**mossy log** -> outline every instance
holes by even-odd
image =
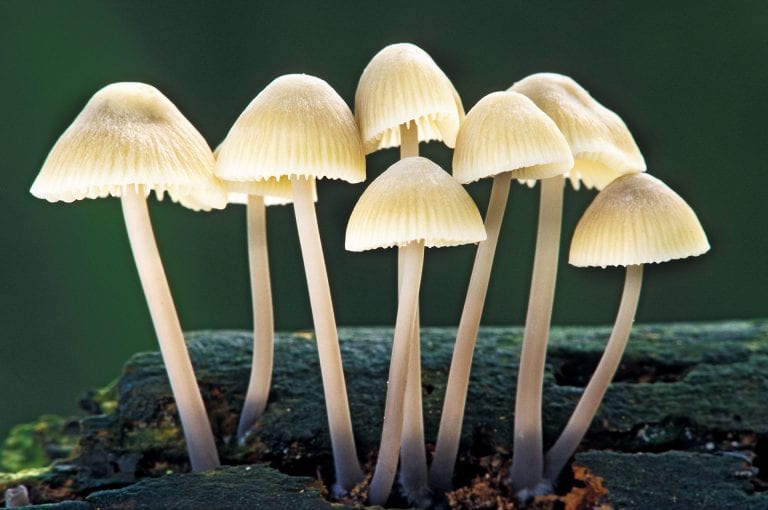
[[[768,370],[768,320],[695,324],[636,325],[618,373],[583,444],[584,449],[609,449],[630,452],[696,449],[738,434],[768,434]],[[83,497],[101,489],[126,486],[144,478],[188,471],[185,448],[165,371],[158,352],[138,353],[127,362],[119,380],[108,388],[89,393],[81,404],[92,415],[70,420],[47,420],[14,430],[0,458],[0,469],[16,473],[0,475],[0,488],[26,483],[34,503]],[[314,338],[310,331],[277,335],[273,383],[268,409],[243,446],[232,440],[251,367],[251,334],[238,331],[203,331],[187,335],[189,349],[224,464],[235,465],[268,463],[287,474],[315,476],[319,467],[322,476],[329,481],[330,447]],[[462,452],[477,455],[510,447],[514,389],[522,330],[518,328],[484,328],[478,341],[462,437]],[[356,328],[339,330],[356,440],[362,457],[373,453],[378,444],[384,405],[392,330],[384,328]],[[553,441],[567,419],[600,356],[610,331],[606,328],[554,328],[550,341],[544,396],[545,440]],[[422,331],[423,393],[427,442],[435,440],[455,332],[454,328],[426,328]]]

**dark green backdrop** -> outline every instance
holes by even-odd
[[[467,109],[488,92],[503,89],[532,72],[553,71],[569,74],[625,119],[645,156],[650,171],[678,191],[698,213],[714,249],[704,257],[647,268],[639,321],[678,321],[765,316],[766,254],[766,139],[768,59],[768,2],[388,2],[0,1],[1,211],[0,327],[0,431],[44,412],[70,412],[82,389],[110,381],[130,353],[155,348],[156,343],[128,247],[117,199],[84,202],[52,205],[35,199],[27,192],[52,144],[97,89],[113,81],[150,82],[170,97],[215,147],[245,105],[273,78],[283,73],[304,72],[325,78],[351,105],[359,73],[374,54],[387,43],[411,41],[426,49],[452,79]],[[189,212],[168,202],[151,203],[151,213],[184,328],[249,328],[249,303],[243,207],[207,214]],[[322,182],[318,209],[338,321],[342,325],[392,324],[395,311],[393,253],[350,254],[342,250],[345,220],[365,185]],[[485,314],[485,324],[521,324],[526,307],[538,193],[516,185],[512,193]],[[312,327],[291,208],[270,209],[269,221],[276,321],[279,330]],[[556,324],[609,323],[613,318],[623,276],[619,270],[578,270],[561,264],[554,320]],[[424,276],[422,321],[426,325],[456,325],[474,249],[428,251]],[[569,192],[566,198],[564,242],[595,192]],[[370,180],[398,158],[392,149],[368,158]],[[451,151],[431,143],[423,151],[447,169]],[[483,211],[489,188],[480,183],[469,188]]]

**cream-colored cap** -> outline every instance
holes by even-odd
[[[350,217],[347,228],[345,246],[347,250],[356,251],[407,245],[412,242],[423,241],[426,247],[446,247],[479,242],[486,240],[486,233],[481,216],[473,200],[459,183],[437,165],[426,158],[409,156],[391,166],[371,183],[359,199]]]
[[[216,175],[226,181],[252,181],[295,176],[340,179],[353,183],[365,181],[365,160],[359,134],[352,112],[340,96],[323,80],[302,73],[278,77],[256,96],[235,122],[221,146],[215,170]]]
[[[154,190],[159,198],[167,191],[173,200],[193,209],[221,208],[226,204],[223,189],[213,177],[214,160],[210,149],[203,137],[170,101],[154,87],[141,83],[125,82],[108,85],[97,92],[53,147],[30,190],[34,196],[53,202],[58,201],[70,202],[85,198],[98,198],[108,196],[121,196],[126,188],[133,188],[145,194]]]
[[[226,189],[227,202],[233,204],[247,204],[248,200],[248,195],[259,195],[264,197],[264,202],[265,206],[281,205],[287,205],[292,203],[292,192],[290,179],[286,178],[277,179],[273,177],[265,180],[255,181],[221,181]],[[312,192],[314,201],[317,201],[316,183],[314,177],[311,181]],[[222,143],[212,152],[217,160],[219,155]]]
[[[683,199],[658,179],[647,174],[637,173],[617,178],[602,190],[587,209],[576,227],[571,244],[569,263],[576,266],[623,266],[650,263],[656,263],[703,254],[710,248],[705,234],[694,212]]]
[[[596,101],[591,95],[572,79],[566,76],[554,73],[538,73],[527,77],[513,85],[510,89],[526,95],[542,110],[553,119],[568,141],[575,160],[573,169],[568,174],[574,188],[578,189],[581,181],[588,188],[594,187],[601,189],[618,176],[630,173],[642,172],[646,170],[646,164],[628,128],[619,116]]]
[[[377,150],[401,145],[399,125],[414,121],[418,129],[419,141],[441,140],[449,147],[454,147],[459,125],[465,116],[460,97],[448,78],[427,53],[409,42],[386,46],[374,56],[362,73],[355,96],[355,117],[360,128],[366,155]]]
[[[245,182],[229,181],[224,181],[227,189],[227,199],[229,203],[236,204],[246,204],[248,200],[248,195],[260,195],[264,197],[264,202],[266,206],[280,205],[287,205],[293,202],[292,190],[290,180],[284,177],[280,179],[270,178],[266,180]],[[313,200],[316,202],[318,198],[315,179],[311,178],[311,185]]]
[[[457,181],[464,184],[505,172],[513,172],[514,178],[531,180],[548,178],[565,173],[573,167],[573,159],[568,143],[553,121],[528,98],[516,92],[493,92],[480,100],[468,113],[460,128],[453,157],[453,174]]]

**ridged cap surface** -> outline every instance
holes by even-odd
[[[265,206],[282,205],[287,205],[292,203],[292,190],[289,178],[282,178],[279,180],[272,178],[266,180],[260,181],[239,182],[235,181],[224,181],[227,189],[227,199],[229,203],[238,204],[246,204],[248,200],[248,195],[260,195],[264,197]],[[317,199],[316,181],[313,178],[311,184],[313,199],[316,203]]]
[[[426,247],[442,247],[481,242],[486,239],[485,229],[479,212],[473,200],[459,183],[437,165],[426,158],[410,157],[401,160],[390,167],[371,183],[359,199],[350,217],[347,228],[345,246],[347,250],[356,251],[407,245],[412,242],[423,241]]]
[[[400,125],[412,121],[417,125],[419,141],[424,142],[432,140],[442,141],[449,147],[454,147],[459,126],[465,114],[459,95],[445,74],[425,51],[409,42],[386,46],[374,56],[362,73],[355,96],[355,117],[360,128],[366,155],[380,149],[400,146]]]
[[[569,143],[575,160],[573,169],[568,174],[574,188],[578,189],[582,181],[586,187],[601,189],[618,176],[630,173],[642,172],[646,170],[646,164],[628,128],[619,116],[596,101],[590,94],[571,78],[555,73],[539,73],[527,77],[513,85],[510,89],[526,95],[542,110],[553,119]]]
[[[468,113],[460,128],[453,157],[453,176],[461,183],[465,184],[506,172],[514,172],[513,177],[520,179],[543,179],[566,173],[573,165],[573,159],[568,143],[553,121],[528,98],[516,92],[493,92],[480,100]]]
[[[571,244],[569,263],[576,266],[622,266],[660,262],[704,254],[710,247],[705,234],[694,212],[683,199],[661,181],[647,174],[639,173],[619,177],[598,194],[580,220],[575,230]]]
[[[214,159],[210,149],[203,137],[170,101],[154,87],[143,83],[124,82],[108,85],[97,92],[55,144],[30,190],[34,196],[53,202],[58,201],[70,202],[80,199],[122,195],[124,189],[133,188],[146,194],[154,190],[160,199],[167,191],[173,200],[193,209],[221,208],[225,205],[223,188],[213,178]]]
[[[250,103],[235,122],[221,146],[216,166],[216,176],[228,181],[254,181],[293,176],[338,179],[353,183],[362,182],[365,178],[365,160],[359,134],[352,112],[340,96],[323,80],[308,75],[292,74],[276,78]]]
[[[290,179],[286,178],[277,179],[275,178],[258,181],[221,181],[226,190],[226,198],[228,203],[245,205],[248,201],[248,194],[259,195],[264,197],[265,206],[282,205],[287,205],[292,203],[292,192]],[[317,201],[316,181],[313,178],[311,184],[314,202]],[[213,152],[216,161],[220,153],[221,143]]]

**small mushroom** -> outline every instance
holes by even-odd
[[[145,199],[153,189],[160,199],[167,190],[172,199],[194,209],[222,208],[226,203],[223,189],[213,176],[214,159],[209,147],[201,135],[168,99],[152,86],[140,83],[115,83],[98,91],[53,147],[31,189],[32,195],[53,202],[112,196],[120,197],[130,243],[178,410],[193,471],[207,470],[220,465],[215,442],[195,377],[153,233]]]
[[[492,176],[493,184],[485,221],[488,238],[478,246],[458,331],[448,379],[435,452],[430,470],[430,484],[436,490],[443,491],[450,490],[459,441],[474,348],[488,286],[493,260],[507,201],[511,179],[543,179],[549,181],[569,170],[574,163],[567,142],[553,121],[528,98],[518,93],[509,91],[491,93],[480,100],[468,113],[459,131],[453,161],[453,176],[461,183],[468,183]]]
[[[406,374],[409,365],[410,343],[417,307],[424,252],[425,247],[453,246],[483,241],[486,237],[479,211],[465,190],[447,173],[426,158],[410,157],[401,160],[390,167],[369,185],[354,208],[347,227],[346,250],[357,251],[397,246],[399,251],[403,252],[402,277],[390,368],[381,442],[376,466],[370,488],[369,499],[373,505],[384,505],[389,497],[396,471],[403,427],[403,412],[406,387]]]
[[[684,200],[661,181],[647,174],[630,174],[614,180],[597,195],[580,220],[575,230],[571,244],[569,263],[577,267],[598,266],[626,266],[624,290],[614,326],[605,350],[568,423],[555,443],[546,454],[544,476],[548,482],[556,479],[584,436],[617,369],[626,346],[634,319],[641,287],[643,264],[656,263],[700,255],[708,251],[710,247],[705,234],[694,212]]]
[[[249,269],[251,284],[253,323],[253,348],[251,373],[237,429],[237,437],[240,442],[244,441],[254,424],[266,409],[273,368],[274,346],[274,319],[267,244],[266,207],[274,205],[286,205],[292,202],[290,179],[284,178],[279,180],[274,177],[262,180],[256,175],[254,181],[222,181],[228,192],[227,199],[228,203],[246,205]],[[213,154],[218,160],[221,144]],[[313,199],[317,199],[316,191],[313,183]]]
[[[374,56],[362,73],[355,96],[355,114],[367,154],[377,150],[400,145],[400,159],[419,155],[419,141],[441,140],[449,147],[453,147],[464,112],[459,96],[449,79],[425,51],[411,43],[399,43],[386,46]],[[400,479],[404,492],[413,499],[428,491],[427,468],[423,423],[419,313],[417,308],[410,342],[402,442]],[[398,290],[402,279],[403,252],[398,251]]]
[[[352,112],[343,100],[324,80],[306,75],[294,74],[277,77],[252,101],[235,122],[222,145],[217,162],[216,173],[223,180],[241,182],[271,179],[289,179],[316,334],[338,489],[349,492],[363,477],[356,452],[336,326],[313,198],[315,179],[326,178],[356,183],[365,180],[365,160],[359,135]]]
[[[513,462],[507,481],[523,495],[535,493],[542,476],[543,456],[541,413],[542,406],[541,399],[546,353],[556,281],[563,200],[563,178],[556,178],[542,181],[539,220],[531,285],[517,385],[515,407]],[[567,140],[574,158],[574,165],[568,174],[572,184],[577,190],[580,183],[600,189],[620,175],[645,171],[645,163],[628,129],[620,117],[600,104],[572,79],[555,73],[537,73],[517,82],[509,89],[527,96],[554,121]]]

